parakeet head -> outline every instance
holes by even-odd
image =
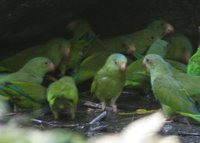
[[[35,73],[39,73],[44,74],[47,72],[53,71],[55,70],[55,66],[54,65],[51,61],[50,59],[43,57],[37,57],[35,58],[34,58],[29,61],[25,64],[21,70],[26,70],[31,72],[31,71]]]
[[[169,68],[169,64],[166,62],[164,60],[160,55],[154,54],[149,54],[145,56],[143,62],[143,63],[150,72],[151,74],[151,71],[159,71],[168,70]]]
[[[106,65],[111,67],[112,66],[117,67],[122,74],[126,69],[127,61],[127,59],[123,54],[115,53],[111,55],[110,55],[107,60],[106,63]]]
[[[163,20],[157,20],[153,21],[153,22],[149,24],[147,28],[153,29],[154,30],[158,32],[162,32],[160,34],[164,35],[163,36],[167,34],[175,32],[174,31],[174,27],[169,23]]]
[[[145,52],[152,43],[153,42],[158,39],[162,37],[154,31],[154,30],[146,28],[146,29],[141,30],[130,35],[129,36],[130,40],[128,42],[126,39],[126,46],[127,46],[129,50],[128,52],[132,54],[133,56],[135,51],[136,53],[136,51],[140,53],[141,54],[145,53]]]

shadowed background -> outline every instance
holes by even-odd
[[[200,11],[200,0],[181,0],[183,1],[175,0],[167,0],[163,1],[157,0],[101,0],[48,0],[0,0],[0,34],[1,52],[0,54],[1,58],[12,54],[27,47],[41,43],[54,37],[63,36],[70,39],[70,34],[66,30],[67,23],[72,20],[82,18],[88,20],[96,33],[101,38],[106,38],[121,34],[127,34],[143,28],[150,22],[156,19],[164,19],[169,21],[175,27],[177,31],[185,34],[189,37],[193,44],[194,49],[196,49],[198,41],[198,32],[197,28],[200,24],[200,14],[197,13]]]

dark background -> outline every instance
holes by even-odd
[[[88,20],[97,35],[101,38],[106,38],[121,34],[127,34],[143,28],[150,22],[156,19],[163,19],[167,20],[174,25],[176,31],[186,34],[192,42],[195,50],[198,44],[198,27],[200,24],[200,4],[200,0],[167,0],[163,1],[159,0],[91,0],[0,0],[0,33],[1,55],[8,55],[25,48],[34,45],[41,43],[54,37],[63,36],[69,38],[70,37],[65,28],[68,22],[74,19],[82,18]]]

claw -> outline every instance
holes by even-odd
[[[104,100],[102,103],[101,101],[102,110],[105,110],[106,106],[106,104]]]
[[[112,110],[115,114],[117,111],[117,105],[115,104],[111,104]]]

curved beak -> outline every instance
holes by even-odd
[[[137,50],[134,44],[130,44],[132,45],[128,46],[127,54],[132,55],[133,55],[133,53]]]
[[[64,51],[64,58],[67,59],[68,59],[70,55],[70,50],[71,52],[70,48],[66,48],[68,49],[64,49],[63,53]]]
[[[122,63],[124,64],[120,64],[119,69],[121,73],[124,73],[126,69],[126,63]]]
[[[146,63],[144,58],[144,60],[143,59],[142,64],[144,67]]]
[[[175,30],[173,26],[171,24],[167,23],[166,25],[165,23],[165,34],[173,33]]]
[[[52,72],[56,71],[54,70],[56,69],[54,64],[52,63],[50,63],[49,67],[49,71]]]

